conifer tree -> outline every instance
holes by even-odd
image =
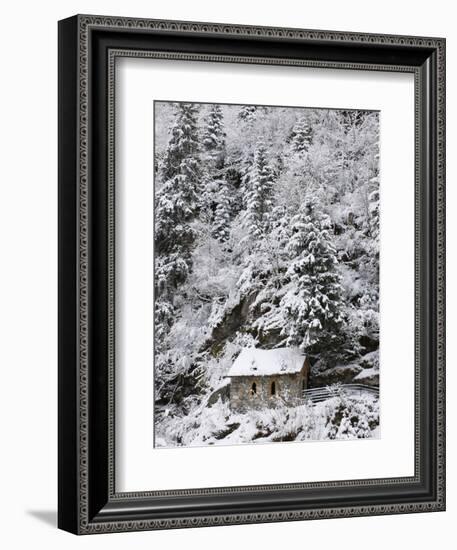
[[[256,118],[258,109],[257,106],[253,105],[243,105],[240,109],[239,113],[238,114],[238,118],[242,121],[249,124],[252,124]]]
[[[242,200],[242,207],[246,209],[247,205],[247,194],[250,187],[251,178],[253,170],[254,162],[254,153],[251,151],[245,151],[241,157],[240,168],[240,177],[241,181],[240,188],[240,193]]]
[[[202,175],[201,186],[201,194],[199,200],[199,216],[204,225],[212,226],[214,219],[214,215],[217,203],[217,181],[214,180],[207,171]]]
[[[191,103],[179,103],[176,108],[175,121],[161,167],[161,177],[164,182],[181,173],[181,163],[185,160],[198,158],[199,148],[197,126],[198,107]]]
[[[192,104],[178,103],[175,122],[165,155],[161,171],[161,176],[164,182],[157,194],[155,214],[155,244],[157,257],[156,268],[157,293],[159,297],[166,295],[185,281],[191,266],[191,251],[196,235],[192,224],[197,212],[197,192],[200,175],[200,167],[197,134],[197,108]]]
[[[329,220],[325,215],[317,216],[312,203],[307,203],[291,220],[292,235],[287,246],[291,261],[286,274],[290,283],[289,288],[281,301],[281,308],[286,317],[282,333],[286,336],[288,345],[298,346],[304,349],[317,343],[336,338],[343,321],[341,312],[343,305],[340,282],[336,267],[338,262],[335,248],[332,243]]]
[[[214,215],[213,232],[216,239],[220,242],[224,242],[228,240],[230,234],[231,212],[231,198],[228,183],[224,180],[220,180],[216,182],[218,184],[217,203]]]
[[[302,153],[307,151],[309,147],[311,139],[310,133],[311,131],[308,123],[305,117],[301,117],[296,123],[293,128],[292,133],[291,147],[292,151],[298,153]]]
[[[203,146],[208,155],[216,165],[216,168],[221,168],[223,165],[223,159],[225,151],[225,136],[223,116],[221,107],[219,104],[213,104],[210,109],[203,135]]]
[[[218,196],[222,178],[224,174],[225,150],[225,140],[226,136],[224,128],[223,113],[219,104],[213,104],[206,119],[203,134],[203,144],[204,156],[203,156],[205,171],[202,178],[200,201],[200,218],[202,222],[208,225],[213,225],[216,208],[219,201]]]
[[[249,173],[249,180],[246,192],[246,220],[249,233],[254,237],[259,237],[264,234],[268,230],[273,202],[273,174],[267,160],[267,150],[263,142],[259,142],[256,149],[253,166]]]

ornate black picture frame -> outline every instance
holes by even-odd
[[[59,485],[58,522],[61,529],[81,534],[404,513],[445,510],[445,354],[444,330],[445,106],[445,39],[383,35],[78,15],[59,22]],[[114,225],[114,62],[117,56],[196,60],[413,73],[415,81],[415,274],[415,348],[415,475],[411,477],[258,486],[190,489],[133,493],[117,493],[114,484]]]

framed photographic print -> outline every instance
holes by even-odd
[[[77,15],[59,22],[59,528],[78,534],[311,519],[445,510],[444,235],[445,39]]]

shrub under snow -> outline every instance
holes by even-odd
[[[216,445],[294,441],[355,439],[376,437],[379,424],[379,400],[371,396],[336,396],[316,405],[307,403],[294,407],[280,407],[240,412],[231,410],[228,403],[220,399],[212,406],[196,405],[187,415],[175,414],[170,410],[165,413],[157,425],[156,446],[162,447]]]

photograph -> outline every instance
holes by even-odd
[[[154,105],[154,208],[154,361],[153,414],[154,448],[160,448],[380,438],[379,285],[380,241],[380,111],[359,109],[186,102],[182,100],[155,100]]]

